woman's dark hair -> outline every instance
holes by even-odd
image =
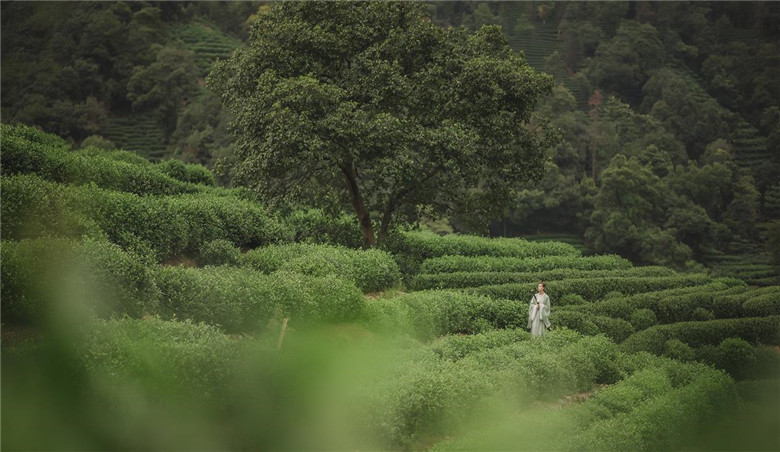
[[[546,290],[547,287],[545,282],[541,281],[539,281],[537,285],[540,284],[542,285],[545,290]]]

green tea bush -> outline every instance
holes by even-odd
[[[227,240],[238,246],[253,247],[284,240],[283,227],[262,207],[253,203],[230,197],[204,194],[161,197],[141,197],[130,194],[85,187],[72,188],[73,200],[85,214],[94,220],[112,241],[122,244],[122,238],[130,234],[148,243],[157,254],[160,260],[185,253],[196,254],[201,244],[219,239]]]
[[[172,177],[153,166],[139,165],[104,156],[98,153],[70,152],[68,148],[60,145],[52,146],[48,141],[33,141],[13,131],[3,138],[2,175],[25,174],[36,174],[44,179],[60,183],[81,185],[93,183],[100,187],[143,195],[153,194],[163,195],[199,192],[203,190],[197,185],[183,182]]]
[[[200,249],[197,262],[200,266],[213,265],[211,266],[228,265],[236,266],[240,265],[242,257],[239,249],[234,246],[232,242],[222,239],[216,239],[203,244]]]
[[[677,339],[695,348],[709,344],[717,344],[725,337],[738,337],[753,343],[775,344],[780,343],[780,315],[759,318],[720,319],[700,322],[683,322],[667,325],[658,325],[636,333],[623,342],[622,346],[624,350],[631,352],[642,351],[648,351],[655,354],[663,355],[666,342],[671,339]]]
[[[89,136],[83,140],[80,145],[81,148],[93,148],[101,150],[113,150],[118,148],[113,142],[108,139],[101,136],[93,134]]]
[[[774,286],[772,287],[767,287],[747,289],[731,294],[725,294],[714,299],[711,308],[717,317],[721,318],[725,318],[745,316],[758,316],[775,315],[780,314],[780,286]]]
[[[355,250],[343,247],[296,243],[298,244],[273,245],[248,251],[243,258],[243,264],[265,273],[270,273],[278,270],[291,271],[314,276],[334,275],[351,280],[364,292],[377,292],[396,286],[400,281],[400,272],[397,264],[387,252],[375,249],[363,250]]]
[[[780,287],[776,287],[766,293],[763,292],[750,297],[742,303],[742,311],[743,315],[757,317],[775,315],[780,314]]]
[[[16,239],[49,235],[76,237],[86,234],[104,233],[112,242],[125,246],[128,239],[132,242],[142,241],[152,249],[160,260],[185,253],[196,254],[202,243],[223,238],[243,247],[254,247],[286,240],[284,227],[260,205],[234,197],[209,194],[154,197],[101,189],[93,185],[83,186],[68,186],[45,181],[34,175],[2,177],[3,200],[1,213],[8,226],[8,238]]]
[[[696,321],[702,321],[713,320],[715,317],[711,310],[701,307],[695,307],[691,315],[691,320]]]
[[[701,366],[699,375],[686,385],[669,387],[650,370],[635,374],[642,384],[651,383],[653,388],[645,398],[629,384],[631,377],[625,381],[626,389],[621,384],[604,391],[602,395],[591,397],[583,406],[591,413],[601,413],[594,405],[604,403],[604,399],[618,399],[620,403],[615,407],[618,414],[599,419],[594,416],[582,433],[571,437],[567,450],[603,450],[612,451],[635,450],[642,451],[674,449],[684,444],[697,429],[715,420],[715,416],[734,404],[736,397],[732,380],[723,373]]]
[[[199,269],[191,268],[171,267],[162,269],[158,281],[161,292],[161,314],[166,318],[190,319],[194,321],[218,325],[226,332],[260,332],[270,320],[289,316],[292,325],[304,325],[317,322],[344,321],[355,320],[363,314],[365,303],[364,297],[353,283],[331,276],[321,278],[306,276],[298,273],[280,272],[270,275],[263,275],[252,269],[223,266]]]
[[[569,308],[579,312],[602,315],[630,320],[637,310],[647,309],[653,312],[657,322],[666,323],[672,323],[691,319],[696,307],[712,308],[719,297],[730,294],[747,290],[741,281],[735,286],[728,285],[732,280],[725,283],[719,279],[703,285],[687,287],[679,287],[671,289],[648,292],[601,300],[597,302]]]
[[[155,279],[156,266],[141,257],[123,250],[118,246],[105,241],[88,239],[80,243],[65,239],[29,239],[18,242],[2,241],[2,317],[5,324],[32,324],[50,320],[69,306],[75,311],[85,308],[94,315],[105,318],[116,315],[140,316],[156,312],[159,294]]]
[[[562,310],[562,311],[553,310],[550,316],[550,321],[554,327],[565,327],[579,332],[585,335],[591,335],[604,334],[615,342],[621,342],[630,336],[634,331],[634,327],[627,321],[604,316],[592,315],[586,315],[578,312]]]
[[[577,294],[566,294],[561,297],[557,304],[559,304],[562,306],[569,306],[582,305],[588,303],[581,295]]]
[[[70,266],[76,244],[72,240],[62,239],[31,240],[27,239],[18,242],[3,239],[0,243],[0,267],[2,284],[0,290],[2,301],[0,305],[3,324],[10,325],[21,325],[41,322],[46,312],[46,306],[51,304],[60,282],[63,269]]]
[[[99,234],[99,226],[86,215],[71,208],[67,193],[61,189],[60,185],[45,181],[34,175],[4,176],[0,180],[0,190],[2,194],[1,210],[3,239],[18,240],[46,236],[79,237],[86,234],[91,235]]]
[[[654,311],[646,308],[641,308],[643,309],[638,309],[632,312],[629,321],[634,327],[636,331],[640,331],[648,328],[657,324],[658,322],[657,317]]]
[[[514,411],[536,401],[552,401],[564,395],[591,388],[596,381],[614,382],[617,369],[614,363],[618,354],[616,346],[604,337],[584,337],[569,330],[559,330],[533,340],[515,337],[505,337],[507,344],[493,347],[488,340],[488,349],[455,353],[460,359],[436,359],[436,354],[424,355],[405,363],[373,385],[372,390],[367,396],[369,409],[364,417],[387,448],[421,449],[427,438],[452,436],[457,433],[486,408],[484,402],[492,397],[500,397],[502,403]]]
[[[150,166],[154,164],[141,155],[136,152],[118,149],[107,150],[91,146],[87,146],[74,152],[91,157],[97,157],[106,158],[142,166]]]
[[[422,340],[428,340],[446,334],[473,334],[498,329],[526,327],[528,307],[525,303],[520,303],[508,300],[496,300],[482,296],[465,294],[452,291],[422,291],[407,294],[398,297],[370,300],[368,304],[368,321],[370,326],[381,331],[399,331],[406,332]]]
[[[675,359],[681,361],[693,361],[695,358],[695,352],[689,345],[677,339],[671,339],[666,342],[665,347],[664,355],[672,359]]]
[[[574,246],[561,242],[533,242],[522,239],[512,238],[489,238],[467,235],[463,236],[455,235],[441,236],[431,232],[421,231],[404,232],[404,237],[409,246],[418,254],[426,258],[453,255],[471,256],[536,257],[557,255],[564,256],[580,256],[580,252]]]
[[[525,328],[519,329],[506,329],[489,331],[470,335],[446,335],[441,337],[431,344],[431,349],[435,352],[437,356],[443,359],[455,361],[461,359],[470,354],[504,346],[517,342],[531,339],[531,335],[527,332]]]
[[[185,163],[179,160],[171,159],[167,159],[159,162],[153,166],[162,173],[166,174],[172,178],[183,182],[210,186],[215,186],[215,179],[214,174],[202,165]]]
[[[422,264],[419,272],[428,274],[441,273],[470,272],[539,272],[565,268],[584,270],[624,270],[632,268],[631,261],[615,255],[591,256],[585,257],[573,256],[548,256],[536,258],[448,255],[426,259]]]
[[[290,243],[286,244],[280,244],[270,245],[250,250],[243,254],[242,265],[249,267],[266,274],[272,273],[278,270],[288,261],[316,253],[319,248],[317,245],[305,243]]]
[[[662,290],[663,289],[701,285],[708,283],[710,279],[707,275],[699,274],[659,277],[596,277],[588,279],[570,279],[558,281],[547,281],[547,291],[555,307],[556,300],[563,300],[566,295],[577,294],[590,301],[598,300],[611,291],[618,290],[625,294],[629,294]],[[483,286],[467,289],[468,292],[487,295],[496,298],[504,298],[520,300],[530,299],[532,290],[535,286],[536,282],[525,284],[510,284]]]
[[[343,215],[335,217],[320,209],[297,209],[284,218],[284,222],[295,242],[301,242],[323,244],[340,245],[355,249],[361,248],[363,244],[363,235],[354,215]]]
[[[597,316],[584,315],[578,312],[559,310],[552,310],[550,317],[550,322],[557,328],[564,327],[578,332],[584,335],[592,336],[603,333],[603,332],[593,320],[593,318]]]
[[[509,238],[489,238],[465,235],[453,235],[441,236],[429,231],[397,231],[388,238],[382,246],[395,256],[404,275],[410,275],[418,273],[422,262],[427,259],[449,255],[536,258],[555,255],[580,257],[581,253],[574,246],[561,242],[532,242],[521,239]]]
[[[138,385],[142,386],[144,395],[170,399],[175,392],[187,396],[204,397],[216,393],[229,382],[230,373],[241,349],[230,339],[213,326],[185,321],[165,321],[153,316],[142,320],[128,318],[104,321],[95,321],[86,325],[79,345],[79,358],[86,369],[97,377],[105,379],[106,383],[117,383],[118,390],[136,388],[136,392],[129,394],[113,394],[117,397],[138,396]]]
[[[146,314],[153,314],[157,312],[160,292],[156,282],[158,268],[154,262],[132,253],[127,252],[118,246],[107,241],[87,239],[79,244],[75,258],[87,292],[92,294],[91,298],[97,303],[95,307],[97,315],[104,318],[114,315],[128,315],[132,317],[140,317]]]
[[[428,274],[421,274],[414,277],[409,287],[414,290],[460,288],[524,282],[536,284],[539,280],[550,281],[559,281],[569,279],[584,279],[610,277],[651,277],[674,276],[677,272],[665,267],[637,267],[624,270],[583,270],[564,268],[535,272],[518,273],[508,272],[463,272]]]

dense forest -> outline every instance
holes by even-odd
[[[434,24],[475,30],[484,25],[499,25],[509,45],[538,71],[553,75],[556,86],[538,109],[538,121],[549,121],[559,132],[557,144],[549,149],[543,178],[516,181],[517,200],[501,216],[477,218],[442,209],[423,219],[437,230],[513,236],[549,232],[574,236],[596,252],[616,252],[641,264],[660,264],[683,268],[717,264],[724,253],[737,254],[763,250],[766,241],[778,256],[780,205],[780,4],[768,2],[433,2],[427,6]],[[122,2],[102,3],[16,2],[2,4],[2,121],[29,124],[60,135],[76,146],[131,149],[153,160],[173,157],[211,167],[222,185],[230,186],[237,156],[228,113],[206,81],[214,61],[227,58],[247,40],[254,16],[268,6],[257,2]],[[305,204],[335,210],[332,199],[348,197],[344,188],[329,196],[312,194]],[[767,255],[752,264],[767,264]]]

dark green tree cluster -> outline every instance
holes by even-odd
[[[540,109],[561,131],[563,140],[550,151],[544,178],[520,182],[517,204],[490,227],[494,234],[521,234],[547,232],[583,234],[596,252],[619,252],[638,262],[682,266],[691,259],[702,260],[710,249],[733,250],[734,240],[762,240],[760,224],[774,217],[773,188],[780,178],[777,139],[780,122],[780,84],[778,54],[780,39],[776,20],[780,15],[779,5],[763,2],[537,2],[532,4],[443,2],[430,5],[436,23],[473,27],[482,22],[500,24],[515,49],[523,51],[528,61],[554,76],[558,85]]]
[[[192,24],[206,24],[226,34],[245,36],[247,18],[259,8],[259,2],[230,2],[226,4],[191,2],[3,2],[2,7],[2,116],[4,122],[18,122],[37,126],[77,144],[92,136],[91,142],[105,136],[108,123],[115,118],[144,113],[153,117],[171,154],[193,162],[210,163],[213,154],[219,154],[229,147],[231,140],[225,129],[226,115],[202,86],[203,75],[196,65],[196,48],[176,37],[175,28]],[[122,147],[126,142],[110,143]]]

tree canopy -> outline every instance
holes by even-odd
[[[399,219],[412,219],[426,208],[483,215],[497,214],[512,197],[512,182],[541,175],[545,159],[544,151],[554,138],[552,130],[532,116],[538,100],[553,89],[552,77],[535,72],[522,57],[511,50],[498,26],[484,26],[472,34],[464,28],[439,28],[430,21],[424,4],[387,2],[284,2],[275,4],[257,16],[246,45],[235,52],[231,59],[218,63],[206,81],[236,118],[233,124],[240,160],[236,180],[257,190],[269,199],[296,199],[312,184],[344,188],[363,230],[365,243],[375,245],[374,220],[379,227],[379,241],[387,236],[390,226]]]

